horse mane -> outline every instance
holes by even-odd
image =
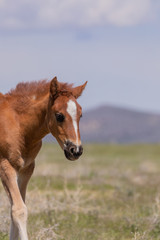
[[[36,98],[43,96],[48,93],[49,93],[50,87],[50,82],[46,80],[42,80],[40,81],[24,82],[18,83],[15,89],[11,89],[9,93],[6,95],[13,96],[21,96],[21,97],[25,96],[29,97],[35,95],[38,97]],[[64,83],[60,83],[59,95],[60,94],[62,94],[66,92],[70,93],[72,92],[72,88],[73,84]]]
[[[15,89],[11,89],[9,93],[7,95],[13,96],[17,96],[21,97],[25,96],[30,97],[36,94],[36,96],[42,96],[48,92],[49,92],[49,85],[50,83],[46,80],[42,80],[40,81],[24,82],[18,83]]]
[[[44,80],[39,80],[41,81],[24,82],[18,83],[15,89],[11,89],[7,94],[4,95],[9,99],[12,100],[12,106],[18,113],[22,113],[27,111],[28,107],[29,109],[33,103],[33,100],[36,100],[35,101],[41,98],[47,94],[48,93],[49,95],[50,89],[50,81]],[[58,94],[59,95],[65,95],[67,96],[71,95],[72,91],[72,84],[64,83],[60,83],[60,88]]]

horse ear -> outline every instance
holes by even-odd
[[[80,97],[87,84],[88,81],[86,81],[83,85],[73,88],[72,91],[73,96],[77,99],[79,97]]]
[[[57,77],[55,77],[51,80],[50,87],[50,92],[52,96],[53,97],[54,97],[59,89],[59,83],[57,79]]]

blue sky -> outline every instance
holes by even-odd
[[[85,110],[103,104],[114,104],[114,105],[134,108],[139,110],[160,112],[160,16],[160,3],[156,0],[80,0],[63,0],[59,1],[55,0],[37,0],[33,1],[29,0],[0,0],[0,89],[4,93],[21,81],[29,81],[43,79],[45,78],[50,79],[56,75],[61,82],[72,82],[78,85],[88,80],[88,85],[86,90],[80,100],[79,100]]]

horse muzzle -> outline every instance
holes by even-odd
[[[72,161],[76,160],[82,155],[83,151],[83,147],[81,146],[82,145],[78,146],[73,143],[69,141],[67,141],[64,146],[64,153],[67,159]]]

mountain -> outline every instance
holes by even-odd
[[[84,112],[84,113],[80,123],[80,128],[82,140],[86,142],[100,142],[123,143],[136,143],[148,142],[152,143],[156,142],[160,142],[160,115],[156,114],[141,112],[136,111],[127,109],[110,106],[103,106]]]

